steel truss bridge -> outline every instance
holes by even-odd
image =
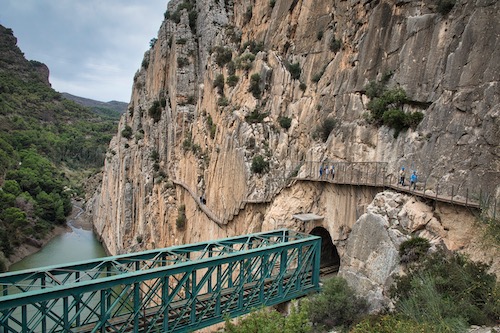
[[[227,317],[234,317],[245,314],[258,307],[278,304],[319,290],[321,238],[283,229],[230,238],[79,262],[8,273],[0,275],[0,284],[3,292],[0,298],[0,332],[185,332],[192,331],[221,322]]]

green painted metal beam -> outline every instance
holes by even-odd
[[[0,276],[0,284],[18,280],[29,287],[18,286],[17,292],[0,297],[0,326],[7,332],[23,332],[22,328],[35,332],[90,332],[112,327],[118,332],[145,332],[158,329],[167,332],[181,332],[202,328],[223,320],[225,315],[236,316],[245,313],[258,306],[277,304],[319,289],[319,263],[322,238],[283,229],[273,231],[126,255],[122,255],[68,265],[59,265]],[[44,285],[47,278],[52,284],[43,288],[34,288],[29,277]],[[167,256],[189,257],[189,260],[166,261]],[[80,278],[87,274],[87,267],[92,272],[87,280]],[[128,269],[116,272],[124,263]],[[29,310],[31,319],[27,320]]]

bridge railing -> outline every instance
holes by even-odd
[[[281,303],[319,289],[319,274],[321,238],[284,229],[275,231],[249,235],[128,255],[102,258],[100,266],[96,260],[69,265],[55,266],[40,269],[0,275],[0,282],[3,286],[3,294],[0,298],[0,328],[5,332],[98,332],[111,330],[115,332],[139,332],[143,331],[182,332],[199,329],[224,320],[225,316],[236,316],[247,313],[256,307]],[[90,279],[75,279],[86,274],[85,268],[93,271]],[[123,267],[122,271],[112,273],[110,267]],[[108,267],[95,274],[96,266]],[[53,277],[49,284],[46,276]],[[30,283],[29,275],[34,282]]]

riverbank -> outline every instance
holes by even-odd
[[[68,232],[72,232],[72,228],[77,228],[92,231],[92,225],[90,220],[84,213],[83,202],[80,200],[72,200],[73,209],[67,220],[67,224],[63,226],[55,226],[44,238],[35,240],[34,239],[23,244],[16,249],[14,254],[13,254],[8,258],[6,263],[7,269],[13,264],[20,261],[26,257],[39,251],[56,237]]]

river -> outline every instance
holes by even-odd
[[[80,209],[74,218],[68,221],[68,226],[72,229],[55,237],[45,246],[39,251],[26,257],[20,261],[10,266],[9,271],[14,271],[39,267],[73,262],[102,257],[106,256],[105,250],[99,242],[91,230],[87,230],[74,226],[75,220],[84,212],[81,208],[75,205],[75,209]]]

